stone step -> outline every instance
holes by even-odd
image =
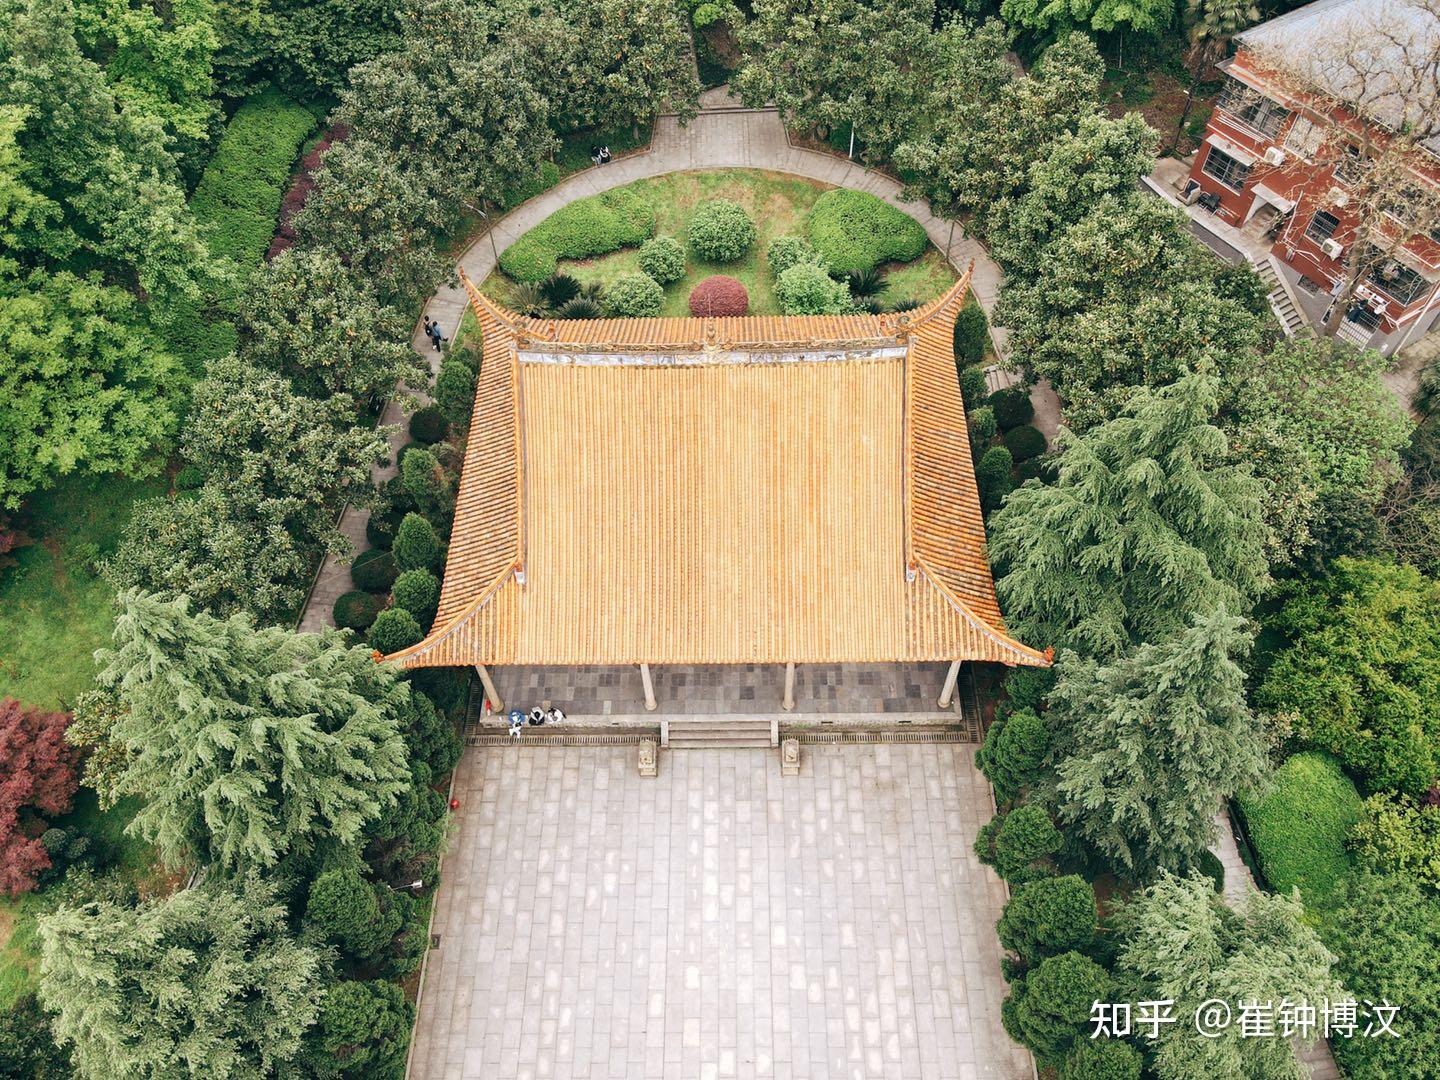
[[[775,745],[774,737],[775,725],[767,718],[718,718],[699,720],[668,721],[668,749],[721,748],[769,748]]]

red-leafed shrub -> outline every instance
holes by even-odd
[[[716,275],[701,281],[690,293],[688,303],[691,314],[696,317],[717,316],[739,316],[747,313],[749,301],[748,292],[740,281],[726,275]]]
[[[292,178],[291,183],[282,200],[278,220],[278,230],[267,253],[267,260],[272,260],[282,252],[294,246],[297,236],[293,223],[295,217],[307,201],[315,185],[313,175],[319,168],[325,153],[334,143],[344,140],[348,135],[348,128],[344,125],[334,125],[302,158]]]
[[[0,888],[14,896],[35,887],[37,875],[51,865],[50,857],[39,837],[45,824],[41,816],[53,817],[67,812],[78,785],[77,764],[79,751],[63,739],[71,717],[63,713],[50,713],[22,707],[17,701],[7,698],[0,701]]]
[[[16,560],[12,553],[19,548],[27,546],[33,543],[31,537],[10,524],[4,516],[0,516],[0,569],[15,564]]]

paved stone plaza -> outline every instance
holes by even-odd
[[[638,778],[635,747],[469,748],[456,778],[459,827],[446,857],[433,928],[441,943],[429,956],[410,1075],[416,1079],[705,1080],[712,1078],[1019,1078],[1032,1076],[1029,1058],[1004,1035],[998,1016],[1005,990],[993,926],[1004,900],[1003,886],[970,852],[977,829],[990,814],[988,789],[964,743],[805,747],[802,776],[782,779],[774,751],[684,750],[662,754],[658,781]]]

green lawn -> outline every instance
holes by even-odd
[[[96,558],[111,553],[137,499],[165,493],[169,484],[163,477],[139,481],[116,477],[73,477],[61,481],[54,489],[36,495],[27,510],[24,526],[37,543],[16,553],[19,565],[0,571],[0,696],[10,696],[35,706],[52,707],[68,704],[90,685],[93,670],[92,653],[109,642],[112,620],[112,589],[89,569]]]
[[[754,170],[729,169],[671,174],[638,181],[626,187],[646,193],[655,205],[657,216],[656,235],[672,235],[684,241],[685,229],[696,204],[711,198],[729,198],[745,207],[757,225],[758,240],[739,262],[721,265],[702,262],[691,256],[685,278],[667,287],[663,316],[688,316],[687,298],[692,288],[706,277],[722,273],[740,280],[749,292],[751,314],[778,314],[772,286],[772,276],[763,254],[770,240],[785,233],[804,234],[806,218],[816,199],[828,186],[818,182],[783,174]],[[884,268],[889,285],[879,299],[886,304],[905,297],[924,302],[938,295],[957,278],[938,251],[932,247],[910,264],[891,264]],[[638,249],[626,249],[593,259],[561,261],[560,268],[583,282],[607,282],[622,273],[638,270]],[[482,284],[482,292],[503,304],[509,303],[513,282],[496,272]]]

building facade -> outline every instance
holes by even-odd
[[[1365,0],[1321,0],[1242,34],[1235,56],[1220,66],[1225,81],[1180,198],[1268,245],[1273,256],[1290,271],[1292,285],[1315,301],[1306,308],[1328,314],[1326,301],[1341,291],[1359,239],[1345,155],[1359,153],[1353,144],[1338,147],[1336,133],[1357,125],[1354,115],[1293,90],[1265,69],[1259,57],[1282,41],[1286,48],[1304,48],[1336,33],[1341,18],[1347,27],[1366,13]],[[1408,235],[1391,256],[1364,275],[1347,307],[1340,337],[1390,354],[1440,324],[1440,226]],[[1410,182],[1440,193],[1440,155],[1429,145],[1420,147],[1407,164]],[[1407,226],[1397,215],[1386,216],[1396,238]]]

